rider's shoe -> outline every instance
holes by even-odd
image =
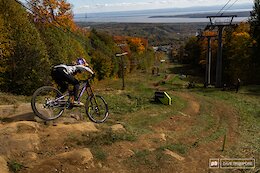
[[[79,101],[74,101],[73,104],[73,106],[78,107],[83,107],[84,105],[85,104]]]

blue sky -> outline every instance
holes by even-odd
[[[118,11],[140,10],[147,9],[170,8],[186,7],[197,6],[224,5],[230,0],[66,0],[69,2],[73,5],[73,9],[74,13],[86,13],[97,12]],[[231,0],[229,4],[231,5],[231,4],[235,2],[236,4],[247,3],[253,2],[253,0]]]

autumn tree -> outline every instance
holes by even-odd
[[[149,71],[150,68],[154,65],[155,61],[155,57],[154,50],[152,49],[148,49],[141,55],[143,55],[140,60],[138,67],[140,69],[144,70],[145,72]]]
[[[138,68],[140,69],[141,67],[141,63],[146,61],[143,61],[145,57],[146,48],[147,46],[145,40],[141,38],[135,37],[128,37],[127,39],[127,43],[129,47],[130,51],[129,57],[130,67],[130,71],[132,71]]]
[[[88,39],[81,35],[76,35],[71,33],[65,32],[64,32],[58,28],[53,26],[51,26],[44,29],[39,29],[42,39],[44,42],[47,48],[47,53],[48,53],[51,65],[56,65],[62,63],[71,64],[78,57],[83,57],[87,59],[89,59],[89,57],[87,53],[87,47],[86,42],[87,44]]]
[[[46,25],[51,24],[57,26],[67,27],[74,31],[75,29],[76,31],[76,26],[73,20],[72,5],[65,0],[30,0],[29,4],[33,12],[33,17],[35,22],[40,22],[46,24]]]
[[[10,28],[4,24],[4,19],[2,14],[0,14],[0,84],[3,80],[3,75],[7,69],[8,57],[10,57],[13,52],[13,50],[14,42],[10,39],[11,33],[9,31]]]
[[[112,38],[112,37],[106,34],[97,31],[93,29],[90,34],[90,38],[89,39],[91,47],[89,47],[89,51],[91,56],[91,62],[93,65],[93,67],[97,74],[97,76],[99,80],[103,79],[107,77],[110,77],[117,73],[117,71],[115,71],[115,67],[118,70],[119,59],[116,58],[115,55],[118,50],[118,48]]]
[[[184,55],[181,60],[182,61],[180,62],[187,63],[195,65],[199,63],[200,56],[201,52],[200,49],[201,51],[200,43],[199,43],[197,38],[195,37],[191,37],[185,45],[184,48]]]
[[[110,76],[113,66],[111,61],[109,61],[110,57],[103,53],[99,50],[96,50],[98,51],[93,52],[91,62],[93,64],[93,68],[95,69],[97,76],[98,80],[101,80],[105,78]]]
[[[254,42],[254,43],[252,47],[253,48],[252,63],[252,69],[256,75],[256,76],[260,76],[260,39],[260,4],[260,0],[254,0],[254,5],[252,13],[251,11],[251,16],[250,21],[249,19],[251,29],[250,31],[252,38],[253,36]],[[259,78],[255,78],[254,82],[260,84],[260,80]]]
[[[141,38],[133,37],[132,39],[132,37],[128,39],[128,43],[130,46],[130,48],[131,50],[140,54],[144,52],[145,51],[145,47],[143,42]]]
[[[224,52],[225,54],[225,59],[226,63],[225,68],[225,72],[229,77],[229,81],[227,82],[233,82],[237,80],[237,78],[239,78],[246,83],[250,81],[253,74],[252,75],[250,68],[251,70],[252,59],[250,46],[251,48],[253,44],[253,40],[250,35],[250,27],[248,23],[240,23],[238,27],[236,29],[231,32],[227,32],[226,34],[225,47],[226,47]]]
[[[49,63],[45,45],[41,40],[40,36],[37,30],[34,25],[30,23],[27,17],[27,13],[16,1],[12,0],[0,0],[0,16],[2,16],[2,20],[5,32],[8,29],[7,35],[4,34],[4,39],[8,41],[9,45],[5,54],[4,69],[2,76],[3,80],[1,84],[1,89],[5,91],[17,93],[22,94],[31,94],[34,89],[44,84],[48,79],[49,74],[47,73],[49,68]]]

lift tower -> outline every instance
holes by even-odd
[[[235,15],[221,15],[219,16],[208,16],[206,17],[210,19],[210,24],[206,26],[205,30],[209,29],[212,30],[216,28],[217,28],[218,32],[218,47],[217,56],[216,73],[216,82],[215,87],[218,88],[222,87],[222,56],[223,42],[222,44],[223,31],[225,27],[230,27],[235,25],[236,24],[232,24],[234,17],[238,17]]]

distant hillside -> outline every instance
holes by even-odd
[[[171,17],[175,18],[177,17],[186,18],[206,18],[208,16],[212,16],[217,14],[212,12],[210,13],[194,13],[190,14],[174,15],[162,15],[154,16],[150,16],[150,18],[173,18]],[[250,11],[240,11],[238,12],[227,12],[222,14],[225,15],[237,15],[237,17],[249,17],[250,15]]]
[[[208,24],[206,23],[185,23],[187,24],[181,23],[173,23],[175,24],[167,23],[154,24],[150,23],[87,23],[84,22],[80,23],[76,23],[79,25],[83,27],[87,27],[95,29],[99,31],[103,31],[108,33],[112,35],[131,36],[140,37],[148,39],[149,43],[149,45],[162,45],[171,44],[178,45],[190,37],[195,35],[198,30],[199,29],[204,28]]]

